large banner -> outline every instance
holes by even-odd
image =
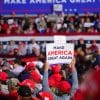
[[[54,10],[58,11],[63,10],[64,13],[73,13],[77,12],[80,13],[91,12],[89,13],[99,12],[100,14],[100,0],[0,0],[0,14],[11,14],[11,12],[15,12],[17,14],[40,14],[42,13],[49,14],[54,12]]]

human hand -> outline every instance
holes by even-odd
[[[74,69],[75,68],[76,60],[77,59],[73,58],[71,64],[72,69]]]

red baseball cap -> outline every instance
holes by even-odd
[[[41,98],[41,99],[46,100],[44,99],[49,100],[54,100],[52,94],[48,93],[50,92],[44,91],[42,92],[39,93],[39,94]]]
[[[71,84],[69,82],[65,81],[61,81],[58,88],[59,88],[60,91],[65,93],[69,93],[71,88]]]
[[[6,81],[8,78],[8,74],[4,72],[0,72],[0,81]]]
[[[62,75],[58,73],[59,74],[53,74],[49,77],[52,78],[57,82],[60,82],[62,77]]]
[[[34,70],[35,71],[30,72],[30,79],[31,79],[35,80],[33,81],[39,83],[41,82],[41,77],[38,72]]]
[[[28,87],[34,89],[35,85],[35,84],[32,80],[28,79],[26,79],[23,81],[18,83],[18,85],[23,86],[30,86]]]
[[[53,74],[49,77],[48,84],[49,82],[49,86],[58,87],[62,77],[60,74]]]
[[[53,65],[52,68],[53,73],[59,73],[61,69],[61,65]]]
[[[49,78],[48,82],[49,84],[49,86],[51,86],[55,87],[55,80],[53,78]]]
[[[27,71],[31,71],[31,70],[35,69],[35,64],[31,62],[30,63],[26,65],[26,69]]]

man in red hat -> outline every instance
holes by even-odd
[[[71,85],[68,81],[62,80],[61,80],[59,84],[58,89],[61,93],[63,95],[59,96],[55,95],[50,89],[48,83],[48,72],[49,66],[47,62],[46,62],[44,70],[43,83],[43,90],[49,92],[51,92],[49,93],[53,96],[54,100],[70,100],[71,99],[71,95],[72,97],[78,88],[78,82],[77,73],[75,67],[75,61],[76,63],[75,59],[74,59],[71,64],[72,68],[72,87]]]

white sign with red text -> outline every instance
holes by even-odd
[[[74,52],[74,44],[68,43],[67,45],[66,43],[60,44],[56,43],[58,44],[54,43],[49,43],[51,44],[47,44],[46,47],[46,52],[47,62],[50,64],[56,64],[63,63],[61,64],[67,63],[65,64],[70,64],[73,58]]]

